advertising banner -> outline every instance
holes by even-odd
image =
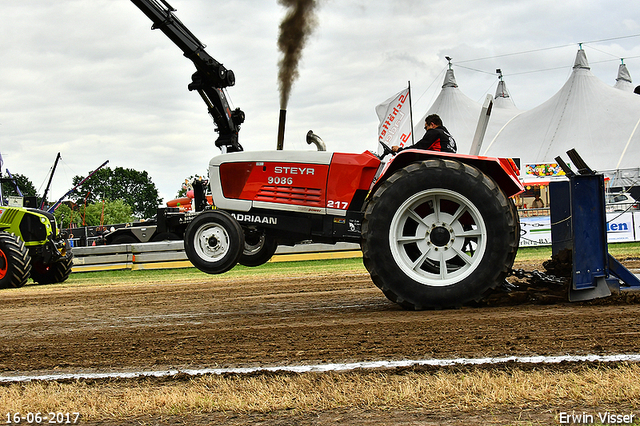
[[[624,213],[606,213],[607,240],[609,243],[622,242],[630,242],[635,241],[634,234],[633,213],[629,212]]]
[[[640,212],[628,212],[624,213],[607,213],[606,218],[607,222],[606,226],[607,238],[607,243],[627,242],[640,241]],[[520,247],[552,245],[550,216],[535,216],[533,217],[521,217],[520,222],[521,228]]]
[[[565,176],[565,173],[561,167],[556,163],[538,163],[534,164],[525,164],[525,174],[528,175],[540,177]]]
[[[552,245],[551,234],[551,227],[550,216],[534,216],[532,217],[521,217],[520,220],[521,231],[520,242],[520,247],[537,246]]]

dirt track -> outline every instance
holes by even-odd
[[[17,372],[74,372],[258,366],[411,359],[504,356],[606,354],[640,353],[640,307],[635,298],[621,298],[601,303],[537,305],[532,303],[437,311],[407,312],[389,302],[373,284],[366,273],[343,274],[322,274],[256,282],[249,279],[213,279],[203,274],[200,280],[188,282],[97,286],[27,287],[2,293],[0,304],[3,320],[0,329],[0,375],[13,375]]]

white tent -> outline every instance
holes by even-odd
[[[633,92],[634,88],[630,74],[625,64],[621,63],[619,67],[618,74],[617,79],[616,77],[616,82],[613,87],[622,90],[626,91]]]
[[[482,155],[516,157],[521,158],[521,164],[554,162],[555,157],[561,156],[566,160],[566,151],[575,147],[586,162],[595,170],[609,170],[638,167],[640,160],[640,96],[608,86],[591,73],[584,50],[578,50],[572,73],[562,88],[550,99],[538,107],[520,114],[511,120],[492,141],[485,140],[481,151]]]

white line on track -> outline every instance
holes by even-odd
[[[360,369],[396,368],[418,366],[486,365],[506,363],[510,362],[526,364],[554,364],[564,362],[640,362],[640,354],[620,354],[616,355],[596,355],[574,356],[570,355],[556,356],[537,356],[521,357],[513,356],[505,357],[483,358],[431,359],[423,360],[377,361],[350,363],[332,363],[326,364],[239,368],[174,369],[158,371],[113,372],[95,373],[71,373],[9,376],[0,376],[0,382],[4,383],[17,382],[25,382],[37,380],[48,381],[88,379],[101,379],[151,377],[168,377],[180,374],[195,376],[209,374],[245,374],[265,372],[294,372],[298,373],[317,372],[346,371]]]

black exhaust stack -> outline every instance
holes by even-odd
[[[279,123],[277,141],[277,150],[283,150],[284,140],[285,125],[286,119],[286,109],[280,109]]]

